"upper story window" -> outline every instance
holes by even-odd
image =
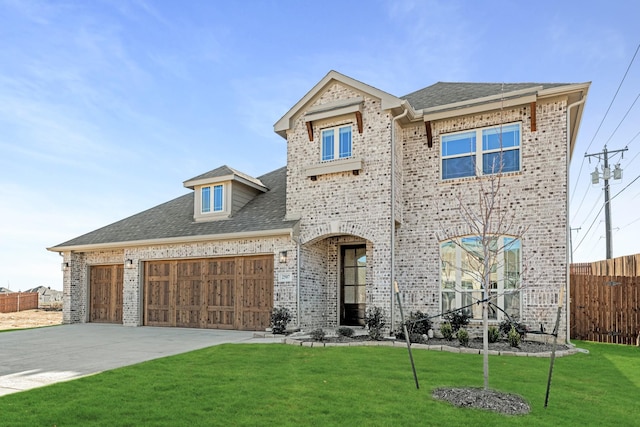
[[[224,201],[223,192],[223,185],[215,185],[211,186],[206,186],[201,188],[201,212],[203,213],[218,212],[222,212],[224,209],[223,199]]]
[[[327,161],[351,157],[352,153],[352,129],[351,125],[322,129],[322,146],[321,161]]]
[[[520,158],[521,130],[520,123],[504,125],[442,135],[441,140],[442,170],[442,179],[451,179],[494,174],[499,173],[520,171]]]

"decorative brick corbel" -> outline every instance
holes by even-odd
[[[536,111],[536,107],[537,105],[535,101],[531,102],[530,106],[531,112],[531,131],[534,132],[536,131],[537,124]]]
[[[431,125],[431,121],[426,121],[425,124],[427,139],[427,144],[428,148],[432,148],[433,144],[432,130]]]
[[[357,111],[355,112],[357,125],[359,133],[362,134],[363,130],[363,126],[362,113],[359,111]]]
[[[311,121],[307,121],[306,124],[307,131],[308,133],[309,141],[313,141],[313,126]]]

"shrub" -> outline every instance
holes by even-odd
[[[292,318],[290,311],[284,307],[274,308],[271,314],[270,324],[273,334],[283,334],[285,331],[288,324]]]
[[[509,343],[511,347],[519,347],[521,337],[520,333],[516,330],[514,326],[512,326],[508,334],[507,335],[507,340]]]
[[[428,314],[418,311],[410,313],[409,317],[405,322],[406,327],[409,334],[410,342],[415,343],[421,343],[425,341],[424,335],[427,335],[428,331],[432,328],[432,322],[428,315]],[[395,333],[395,337],[398,339],[405,339],[404,332],[402,325]]]
[[[338,336],[348,337],[352,337],[354,334],[355,333],[353,329],[348,327],[341,327],[337,329],[336,332]]]
[[[369,330],[369,335],[371,339],[376,340],[382,340],[382,330],[386,324],[384,317],[384,311],[379,307],[373,307],[368,309],[365,317],[365,323]]]
[[[488,339],[489,343],[494,343],[498,341],[500,336],[500,332],[498,328],[494,326],[489,326],[488,331]]]
[[[467,346],[469,342],[469,335],[465,328],[460,328],[457,332],[457,336],[458,340],[462,346]]]
[[[310,337],[315,341],[323,341],[326,335],[323,329],[320,328],[310,332]]]
[[[527,326],[523,323],[521,323],[514,319],[513,320],[505,319],[500,323],[499,328],[501,333],[507,338],[512,326],[520,336],[522,340],[525,336],[528,330]]]
[[[440,331],[443,337],[447,340],[452,340],[454,332],[452,327],[450,323],[448,322],[443,322],[440,326]]]
[[[443,316],[446,321],[450,323],[451,326],[454,333],[458,331],[461,328],[465,327],[469,322],[471,316],[460,310],[450,312]]]

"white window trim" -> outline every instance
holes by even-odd
[[[324,128],[320,130],[320,161],[324,163],[342,160],[349,159],[353,157],[353,124],[343,124],[340,125]],[[349,156],[344,157],[340,157],[340,129],[348,127],[351,128],[350,129],[351,138],[350,145],[351,151]],[[334,132],[333,150],[333,158],[329,159],[323,159],[323,152],[324,140],[323,136],[324,132],[331,130]]]
[[[473,153],[471,152],[446,156],[442,155],[442,148],[440,148],[441,159],[440,164],[441,171],[440,176],[442,181],[447,181],[493,175],[500,172],[484,174],[483,169],[483,155],[500,152],[505,152],[513,150],[519,150],[519,161],[520,169],[517,171],[510,171],[504,173],[519,173],[522,169],[522,122],[511,122],[498,125],[477,128],[443,134],[440,137],[442,142],[442,137],[470,133],[474,132],[476,137],[475,144],[475,175],[449,178],[443,178],[442,173],[444,160],[466,157],[470,157]],[[518,124],[520,140],[517,146],[505,147],[483,151],[483,131],[504,127]]]
[[[231,204],[230,184],[225,182],[226,183],[216,183],[206,184],[196,187],[195,192],[195,196],[194,217],[195,221],[204,221],[225,218],[229,216],[229,207]],[[222,187],[222,210],[214,210],[214,193],[216,187]],[[208,212],[204,211],[202,205],[203,201],[202,192],[203,188],[210,188],[210,209]]]
[[[455,244],[456,253],[455,255],[456,265],[452,267],[455,271],[455,284],[453,290],[447,290],[443,289],[442,266],[440,271],[439,308],[442,311],[443,293],[454,293],[454,309],[462,307],[462,297],[463,293],[467,293],[482,292],[482,288],[470,290],[464,289],[460,286],[462,282],[462,249],[459,244]],[[493,291],[489,289],[489,297],[493,294],[498,294],[496,305],[504,311],[505,307],[504,295],[508,294],[517,293],[519,301],[519,315],[522,316],[522,293],[520,289],[521,283],[513,289],[505,289],[504,270],[505,270],[504,261],[497,263],[497,289]],[[497,314],[496,318],[490,318],[489,322],[499,322],[505,319],[505,314],[500,310],[496,310]],[[439,242],[439,251],[442,264],[442,245],[448,241],[461,239],[475,236],[462,236]],[[522,272],[522,246],[520,246],[519,271]],[[511,236],[501,235],[497,239],[513,238],[522,242],[519,238]],[[474,323],[483,321],[480,319],[471,317],[470,322]],[[499,257],[504,257],[504,251],[501,251]]]

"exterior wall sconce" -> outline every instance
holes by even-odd
[[[125,260],[125,268],[133,268],[133,261],[132,259],[129,259]]]
[[[61,265],[61,270],[64,271],[69,269],[70,267],[70,263],[68,262],[63,262]]]
[[[281,251],[279,255],[279,262],[282,263],[286,263],[287,261],[287,251]]]

